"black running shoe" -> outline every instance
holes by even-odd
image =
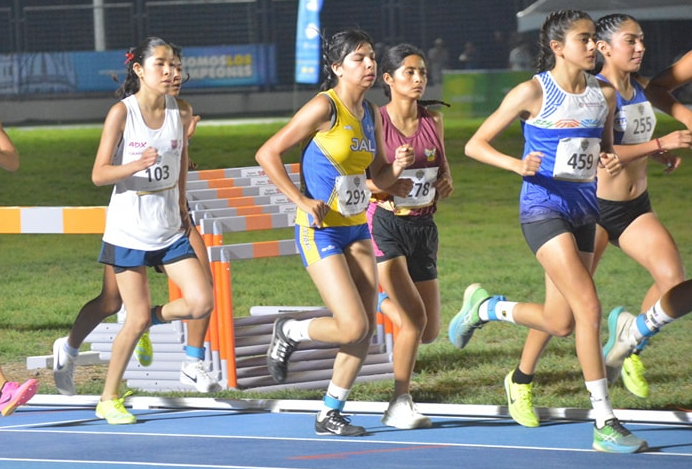
[[[316,418],[315,427],[316,435],[358,436],[362,436],[366,434],[365,428],[360,426],[351,425],[349,418],[343,416],[338,410],[334,409],[329,411],[326,416],[321,422]]]
[[[298,343],[288,338],[283,331],[283,324],[291,318],[277,318],[274,323],[271,341],[267,353],[267,366],[271,376],[278,383],[283,383],[286,378],[288,365],[288,361],[292,353],[296,350]]]

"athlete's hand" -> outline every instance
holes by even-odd
[[[413,149],[411,145],[405,144],[400,146],[396,150],[393,165],[398,167],[402,170],[414,163],[415,157]]]
[[[159,158],[158,152],[155,148],[151,147],[147,147],[140,155],[140,159],[136,161],[139,170],[143,170],[152,166],[156,163]]]
[[[682,148],[687,149],[692,148],[692,133],[688,130],[677,130],[657,139],[662,150],[666,151],[680,149]]]
[[[309,215],[312,217],[312,221],[311,226],[318,228],[322,228],[322,222],[324,218],[331,208],[327,205],[324,201],[305,197],[300,203],[299,207]]]
[[[599,158],[599,165],[607,171],[610,176],[614,176],[618,174],[622,169],[622,165],[619,158],[616,154],[612,153],[601,152]]]
[[[665,151],[657,153],[651,155],[651,158],[655,161],[665,166],[664,173],[668,174],[672,172],[678,168],[682,161],[680,157],[668,151]]]
[[[453,183],[451,177],[447,176],[442,176],[435,181],[434,186],[439,194],[440,198],[445,198],[450,196],[453,192]]]
[[[536,175],[541,164],[544,155],[541,152],[533,151],[526,155],[523,159],[519,160],[518,159],[519,165],[517,172],[521,177],[528,176],[532,176]]]
[[[389,194],[400,197],[405,197],[409,194],[413,187],[413,181],[408,178],[400,178],[391,186],[386,189]]]

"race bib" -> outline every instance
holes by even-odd
[[[370,190],[367,187],[365,173],[357,175],[338,176],[335,181],[335,191],[337,198],[338,212],[347,217],[353,216],[364,212],[367,208],[371,194]]]
[[[614,129],[624,133],[620,144],[636,144],[651,141],[656,123],[656,117],[651,103],[647,102],[640,103],[623,106],[614,121]]]
[[[436,190],[433,184],[437,179],[439,167],[429,167],[431,168],[408,169],[403,171],[400,177],[413,180],[413,186],[409,194],[405,197],[394,196],[393,200],[396,208],[418,208],[428,206],[434,202]]]
[[[174,140],[169,142],[161,141],[152,142],[149,146],[157,149],[158,153],[158,157],[155,164],[134,174],[132,177],[135,183],[137,193],[143,194],[161,191],[171,189],[177,185],[179,175],[181,150],[178,141]]]
[[[589,182],[594,180],[596,175],[600,152],[600,138],[565,138],[560,140],[556,150],[555,161],[553,172],[553,178],[563,180],[579,182]]]

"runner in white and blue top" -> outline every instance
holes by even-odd
[[[574,333],[577,354],[595,417],[592,448],[605,452],[631,453],[646,450],[647,443],[624,428],[615,416],[610,402],[600,339],[601,305],[592,276],[595,228],[599,216],[596,198],[596,178],[600,166],[607,175],[615,175],[623,169],[612,145],[612,125],[616,99],[613,87],[588,74],[594,67],[596,54],[595,25],[587,13],[574,10],[563,10],[550,13],[539,32],[538,74],[509,91],[496,111],[487,118],[467,143],[465,149],[468,156],[487,164],[519,174],[523,179],[520,201],[521,231],[545,272],[545,300],[543,304],[509,301],[503,296],[492,296],[478,283],[472,284],[465,290],[461,310],[449,324],[449,340],[459,348],[466,347],[476,329],[491,321],[503,321],[530,327],[526,346],[537,344],[531,351],[540,356],[548,334],[564,337]],[[504,381],[510,415],[524,426],[539,426],[539,419],[531,405],[531,367],[525,368],[523,356],[519,366],[507,374]],[[522,119],[526,144],[521,158],[503,153],[493,146],[493,140],[518,119]]]
[[[636,20],[629,15],[613,14],[599,19],[596,25],[597,48],[599,52],[596,78],[616,90],[616,103],[613,121],[613,134],[615,149],[624,168],[616,175],[612,175],[604,168],[598,168],[596,191],[600,218],[596,226],[593,248],[592,274],[596,268],[608,245],[612,243],[645,268],[652,276],[654,283],[644,296],[640,311],[652,310],[649,319],[641,323],[658,324],[666,321],[660,313],[660,308],[651,309],[663,292],[684,280],[684,269],[675,241],[652,210],[647,189],[647,171],[649,158],[663,164],[667,173],[675,170],[681,159],[662,148],[672,149],[689,147],[692,137],[688,131],[678,131],[653,140],[656,118],[653,107],[644,94],[645,79],[636,75],[641,65],[645,49],[642,29]],[[615,307],[608,316],[609,339],[603,349],[608,380],[610,384],[621,375],[628,390],[640,397],[647,397],[649,390],[644,375],[644,368],[636,353],[626,358],[632,347],[615,346],[615,337],[623,336],[617,328],[636,321],[623,307]],[[550,335],[533,331],[529,336],[523,350],[520,363],[510,378],[510,385],[525,397],[512,414],[517,422],[526,426],[537,426],[538,422],[532,402],[531,385],[540,356],[550,339]],[[643,349],[645,340],[639,343]]]
[[[586,89],[580,94],[567,93],[556,83],[549,71],[535,75],[544,93],[543,105],[538,115],[523,122],[523,130],[525,141],[524,156],[534,152],[542,153],[543,157],[536,175],[524,177],[520,199],[520,223],[531,223],[549,218],[562,217],[575,226],[596,222],[598,218],[598,207],[596,201],[596,173],[599,160],[601,136],[608,112],[608,106],[597,80],[585,73]]]

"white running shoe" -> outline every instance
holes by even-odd
[[[208,374],[204,366],[204,362],[202,360],[192,361],[186,360],[182,363],[180,375],[180,381],[181,383],[194,386],[198,392],[203,393],[220,392],[222,388],[218,381]]]
[[[383,424],[389,426],[401,429],[428,428],[432,426],[432,423],[428,417],[419,413],[414,403],[410,394],[403,394],[391,401],[381,420]]]
[[[610,312],[608,318],[608,327],[609,335],[608,340],[603,347],[603,351],[608,382],[612,384],[621,374],[624,360],[631,355],[637,346],[637,341],[631,334],[632,325],[636,321],[636,317],[632,314],[628,312],[622,307],[617,307]]]
[[[74,379],[75,357],[73,357],[65,350],[64,345],[68,339],[67,337],[55,339],[53,346],[53,375],[56,387],[61,394],[69,396],[76,394]]]

